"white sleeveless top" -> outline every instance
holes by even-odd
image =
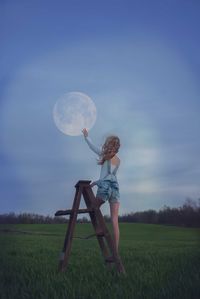
[[[105,160],[103,164],[104,165],[101,165],[100,179],[114,180],[117,181],[117,179],[116,174],[120,164],[120,160],[119,163],[116,165],[112,165],[111,160]],[[88,136],[86,138],[84,135],[85,140],[91,149],[92,150],[97,154],[100,156],[101,152],[101,149],[95,146],[92,141]]]
[[[111,174],[113,172],[116,167],[116,165],[113,165],[111,162]]]

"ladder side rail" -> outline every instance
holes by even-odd
[[[105,260],[108,256],[109,258],[109,250],[106,244],[105,239],[101,236],[99,236],[98,234],[96,235],[99,245],[99,246],[101,250],[102,255],[104,259]],[[97,220],[95,213],[91,213],[91,211],[89,214],[94,228],[98,227]],[[107,264],[108,267],[111,268],[112,268],[112,265],[111,264]]]
[[[105,238],[106,240],[111,253],[112,254],[116,264],[117,268],[119,272],[125,272],[125,270],[120,258],[120,257],[114,244],[114,241],[105,223],[105,221],[101,212],[99,208],[98,208],[96,209],[95,210],[96,218],[98,219],[99,223],[99,225],[103,230],[105,234]],[[95,198],[92,190],[91,187],[86,189],[87,193],[87,196],[95,200]]]
[[[70,215],[70,219],[67,230],[66,235],[64,242],[63,249],[64,257],[62,262],[61,260],[61,264],[62,271],[65,267],[66,268],[68,262],[70,251],[71,251],[72,241],[75,225],[78,213],[77,213],[80,203],[81,195],[82,191],[82,187],[77,187],[73,205],[73,210],[74,212]]]
[[[111,236],[107,228],[106,229],[105,221],[102,214],[101,214],[100,210],[96,210],[96,213],[101,226],[105,230],[108,232],[105,234],[105,238],[112,254],[115,261],[118,272],[122,272],[125,273],[125,270],[120,257],[118,253],[114,244],[113,238]]]
[[[102,214],[100,209],[99,208],[94,208],[94,214],[90,216],[95,230],[95,232],[97,227],[103,231],[103,235],[106,240],[101,237],[103,236],[98,236],[97,234],[97,239],[99,243],[100,249],[101,249],[104,260],[112,254],[114,256],[112,252],[113,252],[114,248],[113,249],[113,240],[112,239],[109,231],[105,223],[105,221]],[[91,187],[85,189],[84,195],[86,199],[88,198],[93,202],[91,203],[95,204],[95,197],[92,189]],[[107,264],[108,268],[109,267],[113,266],[111,264]],[[111,242],[112,246],[108,246]],[[110,242],[109,243],[108,245],[108,238]],[[107,245],[106,244],[105,240],[106,242],[107,240]],[[100,218],[99,216],[100,214]]]
[[[90,218],[95,231],[96,232],[98,228],[100,228],[98,224],[97,218],[95,212],[95,210],[92,211],[94,212],[89,212]],[[108,251],[101,236],[98,236],[97,234],[97,238],[101,249],[104,256],[108,256]],[[84,188],[83,191],[83,196],[85,200],[87,207],[90,203],[91,197],[90,198],[91,192],[89,195],[88,193],[88,189]]]
[[[91,201],[93,205],[95,202],[95,197],[91,187],[87,188],[84,188],[83,191],[83,196],[86,204],[88,208],[90,207],[91,203]],[[96,235],[102,255],[104,259],[105,260],[109,255],[109,250],[103,237],[98,235]],[[90,218],[94,228],[95,232],[99,229],[101,228],[98,223],[95,209],[93,209],[93,212],[89,212]],[[107,264],[107,267],[112,268],[112,266],[111,264]],[[103,232],[104,236],[106,232],[104,230]]]

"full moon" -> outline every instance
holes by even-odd
[[[55,104],[53,111],[53,118],[56,125],[58,129],[62,132],[67,135],[73,136],[77,136],[82,134],[82,129],[84,128],[91,129],[95,123],[96,119],[96,107],[94,103],[91,98],[87,95],[81,92],[69,92],[60,97]]]

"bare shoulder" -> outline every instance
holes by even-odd
[[[119,157],[120,156],[115,155],[118,162],[120,165],[120,161],[121,161]]]
[[[120,163],[120,158],[116,155],[114,155],[111,159],[111,164],[115,165],[119,165]]]

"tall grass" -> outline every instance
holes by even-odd
[[[111,271],[106,267],[96,238],[85,240],[74,238],[67,270],[63,273],[58,272],[58,258],[63,245],[67,224],[54,224],[0,225],[0,298],[27,299],[62,299],[71,298],[96,299],[104,298],[113,299],[120,298],[141,299],[145,298],[152,299],[168,298],[173,299],[200,299],[200,229],[146,224],[120,223],[120,241],[119,250],[127,275],[118,274],[113,264]],[[88,235],[94,232],[91,224],[77,224],[75,230],[75,237]],[[16,231],[32,232],[32,234],[18,233]],[[112,233],[110,222],[107,226]]]

